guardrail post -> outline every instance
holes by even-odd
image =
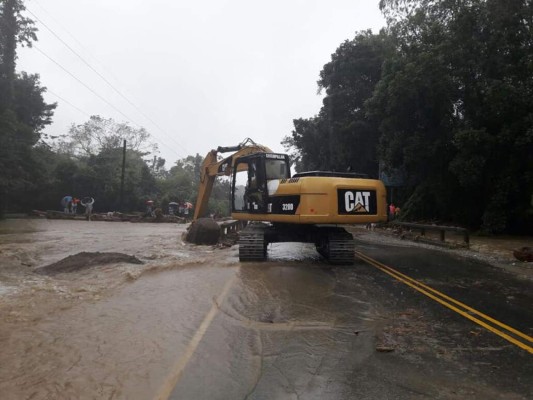
[[[426,225],[414,223],[400,222],[395,221],[393,222],[389,222],[393,225],[399,226],[400,228],[404,227],[406,228],[420,230],[420,236],[425,236],[426,230],[433,231],[439,231],[440,237],[440,242],[445,242],[445,231],[452,231],[458,233],[462,233],[467,248],[469,248],[469,231],[464,228],[446,226],[430,225]]]

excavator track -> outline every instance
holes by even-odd
[[[343,229],[339,229],[335,230],[332,230],[326,233],[320,242],[316,247],[318,252],[332,264],[343,265],[350,265],[354,263],[354,256],[355,246],[352,234]]]
[[[329,256],[328,261],[333,264],[341,264],[343,265],[348,264],[350,265],[354,263],[355,246],[352,234],[345,231],[343,232],[335,232],[329,234]]]
[[[239,233],[239,261],[254,261],[258,262],[266,260],[267,256],[267,244],[271,242],[290,242],[294,241],[303,242],[315,242],[317,251],[331,264],[344,265],[350,265],[354,263],[354,259],[355,247],[352,234],[342,228],[336,227],[293,227],[282,226],[274,227],[268,224],[262,223],[252,223]]]
[[[239,248],[239,261],[262,261],[266,260],[267,248],[267,244],[265,241],[265,231],[266,227],[262,224],[250,224],[239,233],[239,238],[238,242]]]

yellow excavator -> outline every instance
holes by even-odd
[[[332,264],[352,264],[354,260],[354,243],[352,235],[339,225],[385,222],[387,218],[386,192],[382,181],[367,178],[359,174],[344,172],[316,171],[297,173],[291,177],[289,156],[272,152],[269,148],[248,139],[236,146],[218,148],[209,152],[202,164],[199,191],[192,224],[207,213],[207,205],[216,176],[231,176],[231,217],[236,220],[242,220],[251,222],[239,233],[239,260],[244,261],[261,261],[266,259],[268,244],[278,242],[303,242],[314,243],[318,252]],[[218,154],[232,152],[231,156],[218,160]]]

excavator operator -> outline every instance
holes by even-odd
[[[252,211],[255,210],[262,210],[263,206],[263,185],[261,184],[260,171],[255,163],[251,163],[249,166],[249,177],[247,185],[245,191],[245,202],[248,210]]]

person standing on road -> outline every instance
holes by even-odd
[[[77,206],[80,200],[76,198],[73,198],[72,202],[72,206],[71,208],[72,214],[77,214]]]
[[[80,203],[84,208],[85,206],[85,213],[87,220],[91,221],[91,216],[94,202],[94,198],[90,197],[85,197]]]
[[[400,207],[397,206],[395,209],[395,216],[394,214],[395,219],[398,219],[400,215],[401,210]]]
[[[73,200],[72,196],[64,196],[61,201],[61,205],[63,208],[65,214],[69,214],[71,210],[72,204],[72,200]]]
[[[154,201],[150,200],[147,200],[146,203],[146,212],[145,216],[148,217],[153,217],[154,215]]]
[[[396,210],[396,208],[393,202],[389,206],[389,220],[393,220],[395,216]]]

